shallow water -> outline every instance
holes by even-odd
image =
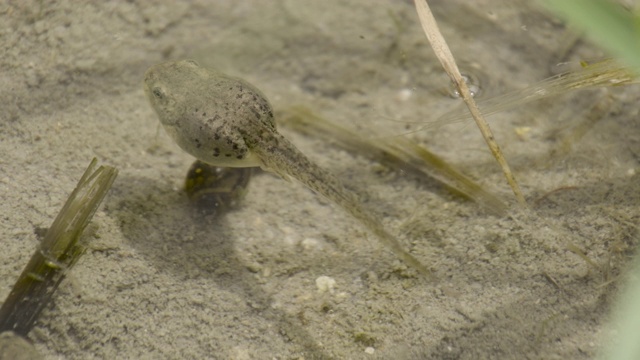
[[[405,1],[224,1],[80,4],[73,2],[4,4],[0,10],[1,75],[0,146],[1,236],[0,299],[4,299],[38,241],[33,228],[49,225],[92,157],[120,169],[120,174],[97,216],[98,236],[62,285],[54,305],[30,336],[45,358],[340,358],[436,358],[592,358],[609,331],[605,325],[611,297],[637,243],[640,130],[637,122],[639,86],[580,91],[543,100],[492,116],[491,125],[532,207],[501,218],[484,212],[478,205],[453,196],[432,179],[420,179],[390,170],[332,144],[282,128],[282,132],[312,159],[339,176],[350,187],[368,192],[364,205],[384,218],[384,224],[419,259],[433,268],[439,282],[420,280],[353,220],[300,185],[263,173],[253,177],[242,207],[219,218],[199,214],[190,205],[181,187],[191,161],[162,131],[141,89],[145,69],[165,59],[194,58],[202,63],[242,77],[261,88],[278,111],[298,104],[367,136],[404,134],[431,149],[512,204],[516,203],[473,123],[431,126],[412,132],[460,105],[446,94],[448,83],[424,38],[411,2]],[[570,34],[562,24],[523,1],[447,1],[432,1],[436,17],[463,69],[480,79],[481,99],[520,89],[553,75],[558,63],[606,57],[600,50]],[[580,249],[598,268],[567,249]]]

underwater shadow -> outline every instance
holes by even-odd
[[[626,208],[637,208],[640,203],[640,173],[629,177],[608,179],[604,181],[594,182],[590,184],[582,185],[560,187],[550,191],[538,197],[532,204],[534,208],[541,216],[548,217],[554,217],[565,216],[569,213],[582,211],[585,207],[594,206],[610,206],[619,209]]]
[[[411,360],[476,359],[519,359],[548,358],[551,354],[567,358],[593,358],[599,347],[580,348],[578,339],[595,330],[596,326],[607,316],[606,310],[609,306],[610,298],[604,294],[593,296],[582,296],[579,302],[571,296],[578,294],[577,288],[584,285],[577,281],[564,291],[556,289],[549,284],[538,288],[538,296],[521,297],[493,309],[488,309],[471,318],[465,318],[459,325],[455,325],[439,340],[437,345],[431,348],[411,348],[406,358]]]
[[[272,307],[273,299],[263,291],[262,286],[248,269],[247,265],[240,262],[224,214],[207,215],[193,206],[182,192],[176,192],[161,182],[144,178],[121,176],[118,183],[128,186],[114,186],[108,207],[118,220],[123,235],[140,254],[151,262],[160,271],[175,273],[178,278],[191,279],[204,277],[214,280],[218,287],[239,294],[253,310],[255,315],[262,318],[278,327],[278,333],[283,334],[285,342],[292,341],[306,357],[314,359],[328,359],[332,358],[319,347],[311,334],[296,323],[296,319],[279,310]],[[216,306],[212,303],[211,307],[215,310]]]

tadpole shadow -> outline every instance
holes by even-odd
[[[590,206],[609,206],[620,210],[624,207],[637,207],[640,202],[640,174],[636,174],[632,176],[621,178],[614,178],[582,185],[559,187],[555,189],[538,196],[533,202],[533,206],[542,216],[551,217],[559,217],[569,213],[581,211]]]
[[[569,358],[584,357],[591,358],[596,348],[584,349],[568,345],[573,343],[574,338],[587,335],[595,324],[602,322],[611,299],[604,290],[596,296],[579,296],[580,301],[576,301],[575,295],[579,295],[585,284],[583,278],[566,285],[565,294],[538,276],[540,285],[532,289],[535,295],[524,297],[515,297],[512,301],[483,311],[472,319],[465,319],[453,325],[435,346],[421,348],[417,347],[409,350],[410,354],[407,358],[414,360],[447,359],[481,359],[485,358],[518,359],[546,358],[550,354],[563,354]]]
[[[179,278],[191,279],[199,277],[212,278],[220,288],[240,294],[259,316],[274,324],[285,337],[285,341],[292,341],[307,358],[320,359],[331,359],[317,344],[312,335],[296,322],[298,320],[271,306],[273,299],[263,290],[261,285],[247,268],[246,264],[240,262],[233,244],[233,239],[228,229],[224,213],[207,215],[193,207],[184,193],[175,191],[161,182],[145,178],[131,177],[124,175],[114,187],[107,207],[119,221],[121,230],[125,238],[160,271],[170,271]]]

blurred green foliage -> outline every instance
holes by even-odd
[[[571,25],[585,33],[590,38],[607,50],[615,57],[623,61],[637,73],[640,73],[640,15],[625,9],[620,5],[606,0],[542,0],[545,6],[564,19]]]

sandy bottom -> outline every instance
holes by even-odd
[[[33,1],[0,4],[0,197],[1,231],[0,299],[4,299],[39,241],[33,229],[49,226],[93,156],[121,172],[93,222],[99,227],[84,256],[70,273],[29,338],[47,359],[139,358],[144,359],[572,359],[593,358],[612,332],[607,325],[608,314],[639,238],[640,89],[635,86],[580,91],[514,107],[491,118],[493,128],[532,208],[520,211],[473,123],[439,124],[437,118],[460,105],[447,94],[448,83],[424,38],[411,1],[162,1],[121,2]],[[263,90],[278,111],[298,104],[364,134],[405,135],[447,159],[513,207],[507,216],[496,216],[474,203],[449,194],[437,181],[393,171],[318,139],[281,129],[305,154],[361,192],[367,208],[383,218],[384,225],[402,241],[403,246],[432,269],[438,281],[422,279],[386,249],[356,221],[299,184],[264,173],[254,176],[241,208],[218,217],[202,215],[193,209],[181,187],[192,160],[164,134],[142,91],[142,76],[148,67],[163,60],[191,58],[248,80]],[[442,0],[431,4],[463,70],[478,78],[482,99],[525,87],[570,67],[555,65],[605,57],[595,46],[572,35],[562,24],[520,0],[462,1]]]

